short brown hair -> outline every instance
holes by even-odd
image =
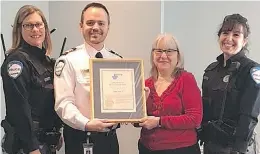
[[[107,13],[108,17],[108,24],[110,24],[110,17],[109,13],[107,9],[103,4],[94,2],[92,3],[91,3],[85,6],[86,7],[82,10],[81,17],[81,23],[83,23],[84,17],[84,13],[87,9],[92,7],[97,8],[101,8],[102,9]]]

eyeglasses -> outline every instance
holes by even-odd
[[[24,24],[22,25],[24,29],[30,31],[28,30],[33,30],[34,27],[38,28],[36,29],[40,29],[44,28],[45,24],[44,26],[44,23],[38,23],[34,24],[26,23],[28,24]]]
[[[179,50],[177,49],[165,49],[167,50],[159,49],[152,49],[152,51],[156,54],[154,55],[160,56],[165,52],[166,55],[169,56],[173,55],[174,52],[179,52]]]

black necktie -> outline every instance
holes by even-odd
[[[103,56],[100,52],[97,52],[96,56],[95,54],[95,58],[103,58]]]

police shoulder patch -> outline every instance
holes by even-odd
[[[260,67],[258,66],[259,67],[255,67],[251,68],[250,73],[253,80],[258,84],[260,84]]]
[[[58,61],[55,66],[55,74],[56,76],[60,76],[65,65],[65,61],[61,59],[61,60]]]
[[[23,63],[19,61],[12,61],[8,63],[7,66],[7,70],[8,74],[11,78],[15,79],[22,73],[23,67]]]

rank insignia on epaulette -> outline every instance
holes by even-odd
[[[63,55],[67,55],[67,54],[76,50],[78,48],[75,47],[73,48],[71,48],[71,49],[64,52]]]
[[[109,52],[121,58],[124,58],[122,56],[112,50],[109,50]]]

